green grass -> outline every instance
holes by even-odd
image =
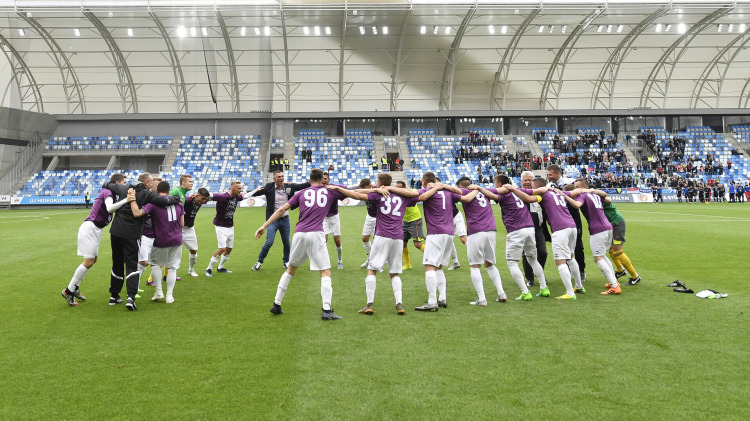
[[[423,271],[417,266],[403,275],[405,318],[395,315],[390,281],[380,274],[373,317],[356,314],[365,301],[363,262],[365,258],[360,236],[365,209],[341,207],[345,270],[333,269],[334,309],[345,319],[335,322],[320,321],[320,276],[303,267],[292,281],[283,304],[285,315],[275,318],[268,313],[281,272],[281,243],[279,239],[260,272],[250,271],[263,242],[251,237],[264,218],[264,209],[240,209],[236,216],[236,244],[228,265],[233,274],[194,278],[186,277],[186,254],[172,305],[151,302],[148,286],[137,312],[107,305],[110,258],[108,229],[103,236],[99,260],[83,281],[82,290],[89,300],[71,309],[60,296],[81,259],[76,256],[76,232],[87,210],[12,211],[0,213],[0,271],[4,293],[0,299],[0,419],[473,419],[746,419],[750,357],[746,258],[750,253],[750,217],[748,205],[618,205],[627,220],[627,252],[644,280],[639,286],[625,287],[621,297],[599,295],[605,280],[589,256],[587,293],[574,302],[535,298],[532,302],[491,303],[487,309],[467,305],[474,297],[464,246],[458,244],[463,268],[447,274],[449,307],[433,315],[412,311],[426,299]],[[200,274],[217,244],[208,207],[197,216]],[[730,294],[726,300],[704,300],[664,287],[677,278],[696,291],[709,288]],[[545,270],[554,296],[564,292],[552,261]],[[509,297],[519,295],[504,262],[498,265]],[[501,227],[496,255],[503,261],[505,232]],[[484,272],[486,295],[493,298],[495,290]],[[410,246],[413,262],[419,262],[422,254]],[[332,240],[328,251],[336,259]]]

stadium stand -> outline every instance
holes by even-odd
[[[732,127],[732,131],[734,139],[738,142],[743,143],[750,143],[750,125],[737,125]]]
[[[303,182],[307,180],[311,169],[318,168],[327,171],[333,164],[332,177],[337,183],[348,186],[358,184],[362,178],[374,176],[368,152],[375,148],[371,130],[346,130],[346,138],[327,138],[322,130],[317,131],[301,130],[300,136],[295,142],[295,155],[294,166],[289,175],[289,182]],[[304,151],[311,151],[311,158],[309,163]]]
[[[112,150],[135,149],[135,150],[160,149],[169,149],[173,139],[172,136],[117,136],[113,137],[97,136],[91,137],[52,137],[45,147],[45,150],[52,151],[63,151],[67,150],[74,151]]]

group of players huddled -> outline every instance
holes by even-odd
[[[327,174],[318,168],[311,171],[308,184],[283,183],[283,173],[277,171],[273,182],[254,191],[253,196],[265,195],[267,200],[266,222],[254,233],[257,240],[268,229],[267,239],[253,270],[259,270],[278,231],[284,243],[283,266],[286,270],[281,276],[270,312],[275,315],[283,314],[281,304],[288,287],[299,266],[309,260],[311,270],[321,272],[322,320],[341,319],[332,310],[331,265],[326,244],[328,234],[333,234],[336,245],[339,269],[343,268],[338,202],[348,197],[367,202],[367,214],[361,235],[368,260],[361,266],[369,271],[365,280],[366,304],[358,313],[373,315],[377,273],[387,268],[391,281],[397,315],[405,315],[400,274],[412,268],[407,245],[410,240],[422,251],[428,300],[414,310],[432,312],[447,307],[447,283],[443,268],[450,270],[460,268],[453,239],[456,235],[466,244],[471,278],[478,296],[470,305],[488,306],[481,271],[483,265],[496,290],[498,303],[508,300],[496,264],[496,224],[491,202],[499,204],[506,231],[506,264],[521,293],[515,300],[531,302],[535,277],[540,287],[536,297],[551,297],[544,271],[546,223],[550,226],[553,257],[566,292],[557,299],[576,300],[577,294],[585,293],[585,274],[576,258],[576,248],[582,248],[579,210],[588,222],[591,254],[606,280],[604,295],[620,295],[622,291],[618,278],[630,274],[628,285],[636,285],[641,280],[624,251],[625,222],[605,192],[590,188],[585,177],[563,187],[560,167],[550,165],[547,181],[527,171],[521,175],[522,188],[514,187],[506,175],[495,176],[493,189],[472,184],[467,177],[459,179],[456,187],[442,184],[431,171],[422,176],[422,190],[409,189],[403,182],[393,183],[390,173],[379,173],[375,185],[368,179],[353,187],[331,184]],[[231,273],[224,267],[233,248],[234,232],[233,217],[239,202],[245,199],[240,182],[232,182],[228,193],[211,194],[204,187],[189,195],[194,180],[188,175],[180,176],[180,186],[170,190],[170,184],[144,173],[128,187],[124,174],[114,174],[97,197],[89,215],[78,231],[78,255],[84,258],[62,295],[71,307],[86,299],[78,288],[86,273],[96,261],[102,229],[113,219],[111,235],[113,261],[109,305],[123,303],[120,295],[123,283],[127,284],[126,308],[135,311],[142,272],[150,264],[155,293],[152,300],[174,303],[174,291],[183,245],[189,252],[189,275],[197,277],[195,270],[198,246],[194,228],[195,217],[201,206],[210,200],[216,201],[215,229],[219,246],[205,271],[205,276],[213,277],[213,266],[218,263],[217,273]],[[290,245],[288,212],[298,208],[299,217]],[[530,271],[527,283],[518,265],[524,259]],[[428,235],[422,233],[422,215],[417,205],[421,201]],[[166,297],[162,290],[162,266],[165,270]],[[466,220],[455,205],[462,202]]]

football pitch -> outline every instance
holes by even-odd
[[[227,267],[234,272],[207,278],[202,274],[216,246],[212,207],[200,210],[196,223],[199,245],[198,278],[187,277],[187,252],[183,256],[173,304],[150,302],[154,289],[146,286],[135,312],[107,304],[111,262],[108,227],[104,230],[98,263],[88,272],[80,288],[88,300],[71,309],[60,295],[81,260],[76,254],[77,230],[89,210],[45,210],[0,212],[0,270],[4,292],[0,301],[1,419],[598,419],[747,419],[750,390],[750,330],[747,259],[750,254],[750,204],[617,204],[627,222],[626,251],[644,281],[637,286],[624,286],[622,296],[602,296],[604,278],[588,252],[588,234],[583,234],[587,253],[587,293],[574,302],[535,297],[530,303],[512,300],[520,294],[504,262],[505,236],[499,209],[495,209],[498,226],[497,265],[510,301],[494,303],[496,290],[482,270],[489,306],[485,309],[467,304],[477,297],[470,279],[465,247],[456,239],[462,268],[447,273],[449,307],[433,314],[413,311],[427,298],[420,252],[409,245],[414,268],[402,274],[405,317],[396,315],[390,281],[385,273],[378,276],[374,316],[356,313],[365,303],[362,237],[365,207],[341,207],[344,270],[335,269],[335,248],[330,238],[328,246],[333,262],[333,309],[345,319],[326,323],[320,319],[320,276],[303,265],[292,280],[283,303],[284,316],[272,316],[269,311],[282,270],[280,237],[259,272],[251,271],[263,242],[252,237],[265,218],[264,208],[241,208],[235,216],[236,239]],[[713,289],[730,295],[726,299],[710,300],[675,292],[665,286],[677,278],[694,290]],[[547,276],[553,296],[565,293],[548,246]]]

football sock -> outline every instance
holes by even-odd
[[[567,265],[564,263],[557,266],[558,271],[561,277],[562,282],[566,290],[566,293],[571,296],[575,295],[571,282],[571,273]]]
[[[470,267],[470,273],[471,279],[477,293],[479,301],[484,301],[486,300],[480,268]]]
[[[512,277],[514,281],[517,285],[523,294],[529,293],[528,287],[527,287],[522,273],[518,266],[518,262],[514,261],[508,260],[507,265],[510,271]]]
[[[369,256],[370,252],[372,243],[368,240],[367,242],[363,242],[363,245],[366,253],[369,258]]]
[[[425,244],[423,242],[422,245],[419,247],[420,251],[424,252],[425,248]]]
[[[442,300],[446,300],[446,289],[447,283],[445,275],[443,270],[439,269],[435,271],[437,281],[438,299],[442,301]]]
[[[212,257],[210,260],[209,267],[208,265],[207,270],[213,269],[214,264],[215,264],[219,262],[219,258],[216,256],[212,256]]]
[[[567,261],[567,264],[574,280],[576,288],[583,288],[579,266],[575,259],[571,259]]]
[[[620,260],[618,252],[613,251],[615,250],[610,249],[609,254],[611,259],[614,266],[618,272],[624,270],[623,266]]]
[[[408,247],[407,247],[403,249],[402,258],[403,256],[403,261],[404,265],[409,266],[411,266],[411,262],[409,252]]]
[[[373,303],[375,294],[376,286],[376,275],[368,275],[365,280],[366,293],[367,303]]]
[[[391,279],[392,281],[392,286],[396,303],[397,304],[403,303],[402,302],[402,282],[400,276],[396,276]]]
[[[76,290],[76,289],[80,284],[83,278],[86,274],[88,270],[83,264],[80,264],[76,270],[68,286],[68,290],[72,292]]]
[[[425,271],[425,278],[426,286],[428,294],[428,304],[435,305],[437,304],[437,276],[435,271]]]
[[[338,262],[342,262],[342,248],[343,246],[339,247],[336,247],[336,251],[338,260]]]
[[[544,270],[541,265],[537,260],[536,256],[526,256],[527,261],[532,268],[534,275],[538,279],[540,288],[545,290],[547,287],[546,276],[545,278]]]
[[[225,264],[228,260],[230,256],[228,255],[221,255],[221,258],[219,264],[217,268],[219,269],[223,269]]]
[[[197,257],[198,259],[197,253],[195,254],[190,254],[189,257],[189,271],[192,272],[194,271],[195,264],[197,263]]]
[[[152,266],[151,267],[151,273],[154,278],[158,280],[155,284],[155,292],[157,293],[161,293],[162,291],[162,281],[161,283],[162,275],[162,270],[160,266],[154,265]]]
[[[331,277],[321,277],[321,288],[322,306],[323,310],[331,310],[332,292],[332,282]]]
[[[176,283],[176,271],[172,270],[167,272],[166,280],[167,288],[167,293],[166,291],[167,296],[171,296],[173,293],[174,287]]]
[[[277,288],[277,292],[273,303],[280,305],[284,297],[285,293],[292,278],[293,277],[286,272],[284,272],[281,277]]]
[[[629,273],[631,278],[637,278],[638,274],[634,268],[629,258],[625,253],[624,251],[620,251],[615,254],[619,253],[618,257],[620,261],[624,267],[628,272]]]
[[[612,268],[606,261],[606,257],[601,259],[596,262],[599,267],[605,278],[612,288],[615,288],[619,286],[615,276]]]
[[[456,264],[459,262],[458,259],[457,249],[456,248],[455,243],[453,243],[452,246],[452,254],[451,256],[453,260],[453,263]]]
[[[492,265],[492,266],[485,268],[494,286],[496,287],[498,294],[505,294],[502,285],[501,276],[496,266]]]

